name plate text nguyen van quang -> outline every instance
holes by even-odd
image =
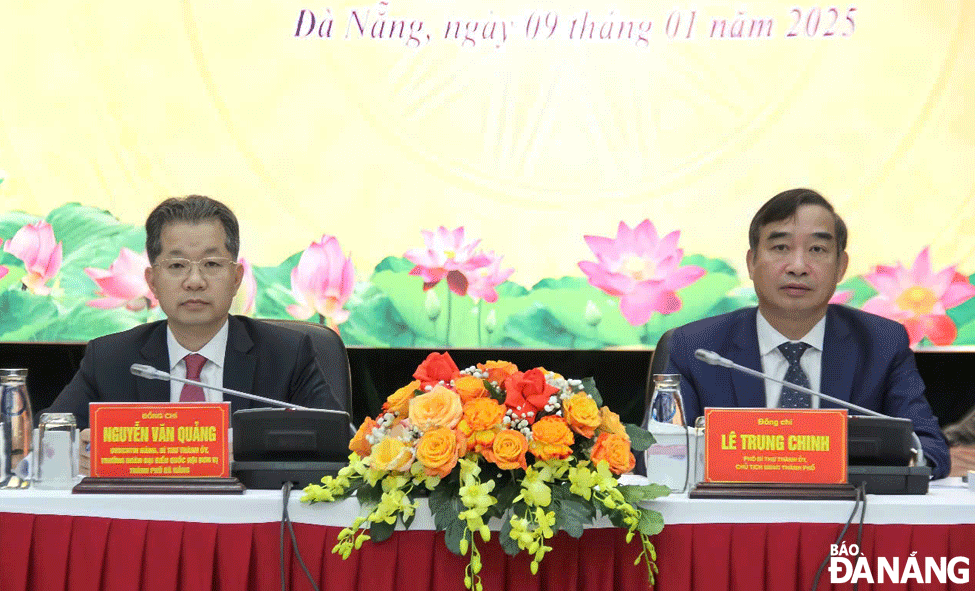
[[[839,484],[847,482],[847,411],[843,409],[798,410],[753,408],[707,408],[705,412],[705,482],[730,482],[809,484]]]
[[[91,438],[90,442],[91,476],[101,478],[184,478],[229,477],[229,454],[228,435],[230,402],[214,403],[190,403],[168,404],[146,403],[90,403]]]

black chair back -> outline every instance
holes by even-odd
[[[327,326],[307,321],[284,319],[262,319],[262,321],[291,329],[306,334],[311,338],[317,361],[325,379],[336,399],[345,405],[342,409],[353,416],[353,408],[350,365],[346,348],[339,334]]]

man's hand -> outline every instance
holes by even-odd
[[[79,441],[79,473],[83,476],[88,476],[90,472],[90,429],[86,428],[80,432]]]

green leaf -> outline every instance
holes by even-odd
[[[719,259],[708,258],[703,255],[697,254],[692,254],[684,257],[681,262],[681,266],[695,265],[703,268],[709,273],[722,273],[737,278],[738,274],[737,270],[726,261]]]
[[[638,526],[638,530],[645,535],[651,536],[660,533],[664,526],[663,516],[659,512],[642,507],[638,509],[641,514]]]
[[[544,280],[538,283],[526,298],[547,310],[552,316],[563,331],[569,334],[572,341],[580,340],[612,346],[631,345],[639,342],[642,328],[630,325],[620,314],[618,300],[589,285],[583,278],[564,277],[560,279]],[[595,307],[601,320],[594,326],[587,322],[586,313],[588,307]],[[581,348],[578,342],[570,342],[567,346]],[[542,331],[547,330],[547,326],[541,325],[536,328]]]
[[[975,345],[975,320],[959,328],[956,338],[953,344],[958,345]]]
[[[955,323],[959,327],[963,326],[975,321],[975,296],[948,310],[947,314]],[[975,284],[975,274],[969,277],[969,282]],[[962,344],[957,337],[953,344]]]
[[[581,537],[585,525],[593,520],[597,514],[591,502],[580,497],[574,496],[562,499],[558,503],[557,515],[561,524],[560,528],[576,539]]]
[[[377,273],[384,271],[391,271],[397,273],[407,273],[414,268],[415,264],[407,259],[405,258],[389,256],[383,259],[376,267],[374,272]]]
[[[485,379],[481,381],[488,392],[490,397],[496,401],[503,404],[506,398],[505,394],[499,387],[494,385],[490,381]]]
[[[347,345],[358,345],[374,347],[417,347],[417,336],[403,320],[392,304],[388,296],[376,287],[369,287],[361,296],[356,304],[347,306],[351,312],[348,320],[341,325],[342,336]]]
[[[75,203],[69,203],[52,210],[46,217],[46,221],[51,224],[56,240],[62,242],[65,259],[81,247],[95,242],[116,243],[131,237],[134,226],[123,224],[108,211]],[[143,248],[134,249],[141,253]],[[118,254],[116,250],[112,259]]]
[[[509,479],[507,483],[496,489],[493,494],[497,500],[496,503],[489,508],[489,515],[501,518],[511,507],[513,500],[520,492],[520,483],[513,479]]]
[[[460,542],[464,536],[466,531],[466,523],[455,518],[444,530],[445,538],[445,544],[450,551],[457,555],[461,555],[460,548]]]
[[[368,506],[378,505],[382,497],[383,491],[381,483],[377,483],[375,486],[363,486],[358,492],[357,497],[361,505]]]
[[[645,485],[622,485],[618,486],[618,490],[622,493],[627,503],[636,504],[649,500],[670,495],[670,490],[668,486],[652,483]]]
[[[504,519],[502,525],[499,537],[500,543],[505,553],[510,556],[516,556],[521,550],[516,540],[511,537],[511,533],[512,527],[509,519]]]
[[[643,452],[656,442],[655,438],[646,430],[631,424],[625,424],[624,426],[627,434],[630,439],[632,449],[637,452]]]
[[[370,531],[371,541],[376,542],[381,542],[387,540],[395,530],[395,521],[392,525],[383,521],[379,522],[372,522],[370,526]]]
[[[581,380],[584,390],[594,401],[598,407],[604,406],[603,400],[596,386],[593,378],[588,377]]]
[[[52,298],[48,296],[35,295],[19,289],[14,289],[0,293],[0,341],[25,341],[36,340],[36,335],[58,320],[58,310]]]
[[[854,276],[837,285],[836,292],[842,291],[853,290],[853,295],[850,301],[847,305],[854,307],[859,308],[868,300],[877,294],[876,290],[860,276]]]

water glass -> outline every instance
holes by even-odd
[[[45,413],[41,415],[38,427],[32,483],[34,487],[42,489],[70,489],[79,481],[78,450],[78,431],[74,415],[70,413]]]
[[[684,492],[687,488],[690,474],[691,452],[689,429],[685,421],[685,416],[680,389],[680,376],[676,374],[656,374],[654,378],[654,389],[649,408],[647,428],[657,441],[645,451],[645,457],[648,480],[668,486],[672,492]]]

